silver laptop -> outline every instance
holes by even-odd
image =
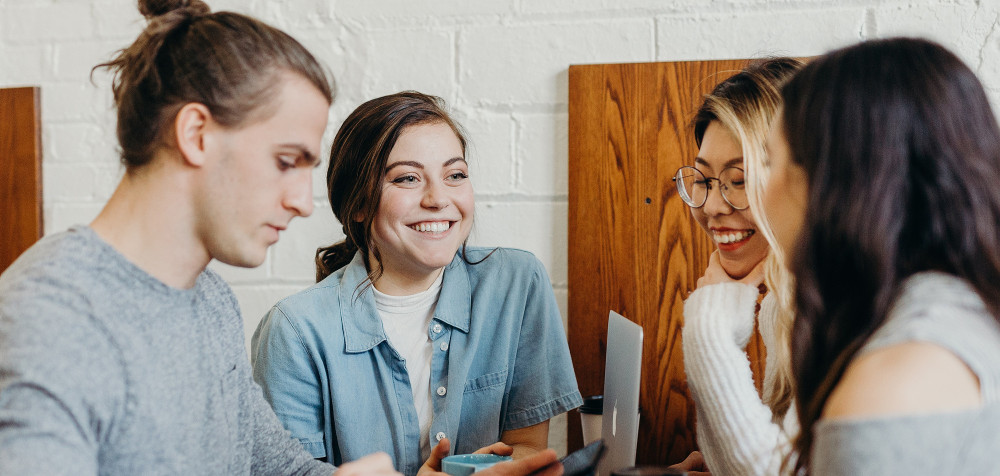
[[[641,326],[632,322],[612,310],[609,314],[604,390],[604,405],[602,419],[602,437],[607,449],[597,473],[600,476],[609,476],[613,470],[634,466],[637,446],[639,418],[639,396],[642,352],[643,330]]]

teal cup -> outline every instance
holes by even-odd
[[[445,457],[442,461],[442,471],[452,476],[467,476],[490,467],[500,462],[513,460],[510,456],[503,456],[491,454],[466,454],[464,455],[454,455]]]

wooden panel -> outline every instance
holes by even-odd
[[[641,417],[637,464],[677,463],[695,448],[695,415],[684,372],[681,338],[683,299],[693,290],[715,247],[680,200],[670,179],[678,167],[692,163],[698,152],[689,123],[702,98],[717,82],[747,64],[745,60],[571,66],[569,72],[570,93],[569,102],[569,345],[583,396],[603,393],[608,309],[613,309],[643,326],[645,335],[640,405]],[[569,419],[569,450],[581,447],[580,421],[575,413]],[[761,373],[764,350],[757,335],[749,350],[755,371]]]
[[[41,152],[39,88],[34,87],[0,89],[0,273],[4,270],[25,250],[42,236]]]

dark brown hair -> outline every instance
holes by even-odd
[[[351,113],[338,131],[332,145],[327,180],[330,205],[334,214],[343,226],[344,241],[318,249],[316,254],[317,282],[350,262],[359,249],[369,272],[368,282],[373,283],[381,276],[381,264],[369,262],[369,253],[380,262],[380,253],[371,236],[372,225],[380,204],[388,156],[404,129],[414,125],[441,122],[450,126],[460,143],[464,155],[467,142],[462,130],[446,111],[442,99],[413,91],[404,91],[365,102]]]
[[[121,150],[121,160],[128,170],[134,170],[150,162],[158,149],[172,143],[171,124],[177,112],[187,103],[202,103],[209,109],[214,120],[227,127],[238,127],[265,114],[277,90],[280,74],[285,71],[300,75],[309,81],[331,102],[333,96],[332,83],[327,73],[307,50],[289,35],[258,20],[232,12],[211,13],[209,7],[200,0],[139,0],[138,9],[149,23],[132,45],[118,52],[115,58],[94,68],[106,68],[113,72],[113,90],[117,111],[117,135]]]
[[[867,42],[832,52],[811,62],[783,88],[783,126],[792,161],[804,168],[808,182],[808,196],[802,231],[791,254],[797,314],[793,331],[793,365],[797,386],[797,408],[802,430],[795,444],[798,455],[795,469],[808,468],[814,429],[831,393],[859,349],[886,320],[906,278],[921,271],[938,271],[964,279],[978,294],[994,317],[1000,316],[1000,237],[995,230],[1000,218],[1000,131],[983,88],[973,72],[948,50],[927,40],[897,38]]]

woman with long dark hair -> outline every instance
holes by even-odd
[[[495,449],[498,441],[511,445],[515,460],[547,448],[549,419],[583,403],[579,393],[557,304],[545,269],[532,254],[520,250],[466,246],[474,215],[474,198],[464,135],[439,98],[410,91],[369,100],[349,115],[334,139],[327,178],[331,209],[343,228],[345,240],[317,250],[317,284],[278,303],[261,322],[251,342],[254,375],[285,425],[313,455],[339,465],[375,451],[387,451],[402,474],[415,475],[427,459],[430,467],[452,448],[456,454]]]
[[[765,191],[765,211],[794,274],[796,315],[792,338],[797,407],[802,429],[796,444],[798,468],[816,474],[998,474],[995,451],[1000,445],[1000,238],[1000,131],[980,82],[956,56],[935,43],[915,39],[893,39],[868,42],[829,53],[811,62],[783,88],[784,109],[768,141],[771,177]]]

